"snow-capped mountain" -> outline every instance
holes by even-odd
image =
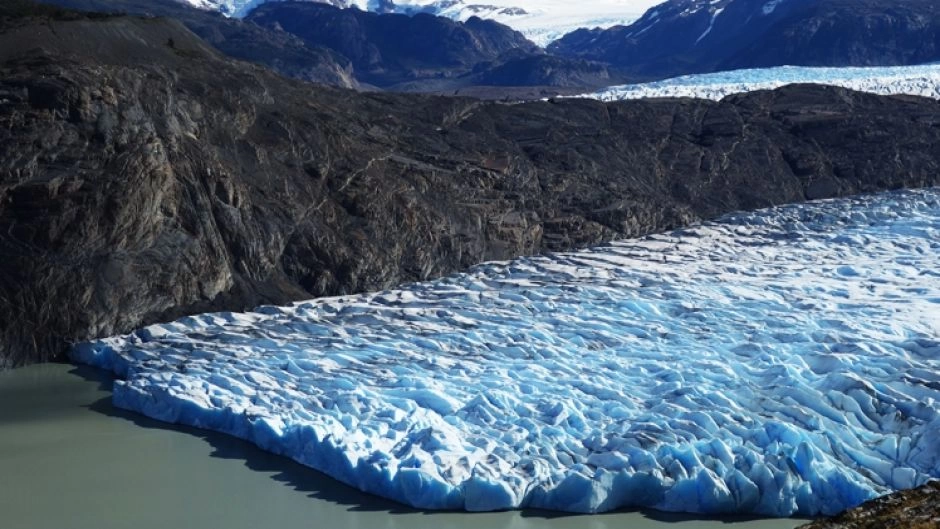
[[[670,0],[651,9],[632,25],[593,30],[581,29],[553,42],[548,51],[561,55],[601,61],[623,67],[635,75],[662,77],[736,69],[794,64],[808,66],[879,66],[919,64],[940,60],[940,5],[934,0]]]
[[[409,9],[420,9],[439,15],[464,21],[472,16],[495,20],[520,31],[538,45],[544,46],[570,32],[580,28],[607,28],[612,26],[630,24],[641,16],[646,9],[660,2],[660,0],[591,0],[578,2],[567,0],[484,0],[480,3],[461,0],[399,0],[396,4]]]
[[[475,19],[462,23],[445,18],[427,15],[408,16],[401,14],[381,15],[356,9],[340,9],[319,3],[303,2],[273,2],[257,7],[245,19],[261,27],[295,35],[311,47],[326,47],[350,59],[359,81],[385,88],[402,83],[410,83],[422,80],[439,81],[481,72],[506,55],[528,56],[541,54],[540,50],[516,31],[497,22]]]
[[[717,100],[729,95],[757,90],[774,89],[788,84],[807,83],[836,86],[883,95],[912,95],[940,99],[940,64],[915,66],[861,68],[798,67],[788,66],[771,68],[738,70],[706,74],[696,74],[647,83],[618,86],[582,96],[608,101],[647,98],[670,97],[688,97]]]
[[[580,28],[607,28],[612,26],[629,24],[641,16],[646,9],[656,4],[661,0],[590,0],[578,2],[567,0],[483,0],[479,2],[472,0],[309,0],[341,7],[354,7],[375,12],[412,14],[422,12],[443,16],[456,20],[464,21],[474,16],[497,21],[520,31],[537,44],[544,46],[567,33]],[[229,16],[238,17],[246,16],[252,9],[269,0],[179,0],[200,8],[217,10]]]
[[[698,65],[711,60],[711,56],[752,41],[780,19],[799,7],[812,3],[817,0],[669,0],[649,10],[632,25],[605,30],[597,29],[583,29],[570,34],[552,44],[551,50],[557,54],[588,57],[616,64],[628,65],[641,64],[654,73],[669,72],[675,63]]]

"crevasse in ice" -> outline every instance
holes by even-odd
[[[890,490],[915,486],[940,473],[940,189],[805,204],[734,215],[693,228],[592,249],[482,265],[465,274],[377,293],[318,300],[242,313],[205,314],[143,329],[129,335],[76,345],[72,358],[117,372],[114,403],[157,419],[230,433],[322,471],[356,487],[420,508],[484,510],[536,507],[584,513],[639,506],[674,511],[776,515],[833,513]]]

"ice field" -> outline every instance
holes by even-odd
[[[703,513],[751,513],[774,516],[832,514],[888,491],[915,486],[940,475],[940,188],[813,203],[732,215],[697,227],[586,250],[481,265],[464,274],[378,293],[316,300],[244,313],[207,314],[145,328],[129,335],[75,345],[72,359],[112,370],[121,378],[114,386],[114,404],[161,420],[230,433],[320,470],[358,488],[417,507],[476,511],[534,507],[575,512],[600,512],[628,506]]]
[[[648,83],[617,86],[583,96],[608,101],[660,97],[690,97],[717,100],[729,95],[757,90],[772,89],[795,83],[810,83],[836,86],[883,95],[913,95],[940,99],[940,63],[915,66],[875,67],[803,67],[789,66],[755,69],[746,69],[704,74],[689,75]]]

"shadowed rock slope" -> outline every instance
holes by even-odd
[[[934,100],[879,97],[830,88],[800,86],[730,98],[723,101],[665,100],[605,103],[582,100],[505,105],[458,98],[358,93],[287,80],[261,67],[224,58],[176,21],[123,17],[99,19],[0,18],[0,315],[0,364],[8,366],[50,359],[73,341],[127,331],[144,324],[199,311],[248,309],[256,304],[375,289],[441,275],[484,261],[581,246],[668,229],[733,210],[883,189],[937,184],[940,177],[940,109]]]
[[[221,52],[233,58],[254,62],[272,69],[283,75],[311,82],[349,88],[359,88],[350,60],[329,48],[307,44],[297,37],[286,32],[267,29],[250,22],[227,18],[218,13],[197,9],[174,0],[42,0],[42,4],[56,5],[67,9],[103,13],[112,13],[167,17],[180,21],[189,29]],[[24,5],[28,3],[24,0],[4,0]]]
[[[506,55],[536,56],[541,53],[537,46],[525,39],[522,34],[496,22],[473,17],[464,22],[422,13],[412,16],[400,14],[381,14],[353,9],[341,9],[325,4],[310,2],[277,2],[259,6],[245,19],[260,26],[295,35],[311,46],[322,46],[336,51],[351,60],[360,81],[384,88],[396,89],[396,85],[410,83],[418,89],[446,80],[456,87],[472,84],[474,79],[456,79],[473,74],[476,68],[487,68]]]

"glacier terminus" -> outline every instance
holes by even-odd
[[[589,513],[636,507],[699,513],[748,513],[777,516],[832,514],[893,490],[915,487],[940,474],[940,189],[930,189],[809,203],[731,215],[675,232],[583,250],[481,265],[464,274],[387,291],[260,308],[253,312],[206,314],[72,347],[73,359],[115,372],[114,404],[160,420],[229,433],[317,469],[358,488],[420,508],[483,511],[526,507]]]

